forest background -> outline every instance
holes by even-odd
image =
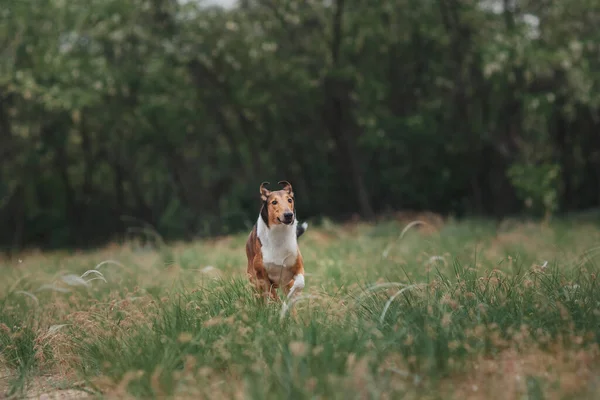
[[[396,210],[427,210],[447,215],[502,218],[512,215],[548,216],[592,209],[600,204],[600,2],[589,0],[484,1],[466,0],[383,0],[376,2],[352,0],[242,0],[231,8],[194,1],[156,0],[94,0],[71,2],[63,0],[1,0],[0,5],[0,246],[5,249],[93,246],[150,229],[165,239],[186,239],[234,232],[251,227],[258,213],[258,184],[286,179],[295,186],[300,219],[372,217]]]

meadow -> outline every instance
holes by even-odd
[[[245,233],[190,243],[162,244],[158,237],[151,246],[133,241],[88,252],[29,252],[0,262],[0,398],[26,398],[327,399],[592,399],[600,389],[600,292],[597,287],[600,226],[586,218],[554,220],[548,223],[506,221],[499,225],[486,220],[444,220],[431,214],[397,216],[374,223],[312,224],[300,241],[306,272],[306,288],[296,302],[261,304],[245,279]]]

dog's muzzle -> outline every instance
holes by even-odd
[[[294,219],[294,214],[291,212],[287,212],[282,215],[283,219],[282,218],[281,222],[288,225],[292,223]]]

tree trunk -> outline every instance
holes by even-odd
[[[70,228],[70,235],[76,246],[81,244],[82,240],[80,229],[81,225],[81,218],[77,201],[75,188],[73,186],[68,171],[69,162],[66,150],[66,144],[55,130],[60,128],[56,125],[52,124],[42,129],[49,135],[54,137],[53,143],[55,155],[54,160],[54,165],[59,175],[63,185],[66,200],[65,205],[65,215],[68,220],[68,224]]]
[[[374,212],[372,207],[362,171],[358,152],[355,145],[355,139],[351,132],[357,128],[351,119],[351,106],[349,98],[349,84],[348,79],[343,79],[332,75],[340,73],[340,49],[343,33],[342,18],[344,10],[344,0],[336,0],[335,5],[331,50],[332,60],[332,73],[324,81],[325,101],[325,123],[335,143],[339,161],[341,166],[341,176],[350,176],[350,181],[355,193],[355,197],[363,217],[370,219],[374,217]]]
[[[558,203],[561,204],[563,210],[570,210],[573,205],[573,201],[572,172],[570,152],[570,141],[568,137],[568,131],[567,122],[561,112],[557,110],[555,117],[554,125],[556,130],[555,135],[556,150],[558,154],[558,158],[561,168],[562,183],[561,198]]]
[[[81,119],[79,129],[81,139],[81,145],[84,163],[84,175],[82,191],[83,193],[83,200],[84,204],[88,203],[92,195],[92,179],[94,167],[94,158],[91,140],[86,122],[86,115],[83,110],[81,113]]]
[[[591,132],[597,132],[595,133],[589,133],[592,138],[592,145],[590,151],[589,150],[590,157],[588,157],[588,162],[593,170],[595,171],[596,185],[596,206],[600,207],[600,134],[597,133],[600,132],[600,123],[597,119],[593,119],[591,126]]]

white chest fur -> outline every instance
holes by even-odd
[[[297,221],[290,225],[276,225],[268,228],[260,216],[257,223],[257,235],[260,240],[263,263],[271,281],[284,285],[291,281],[293,274],[290,268],[295,265],[298,255],[298,250],[296,232]]]

